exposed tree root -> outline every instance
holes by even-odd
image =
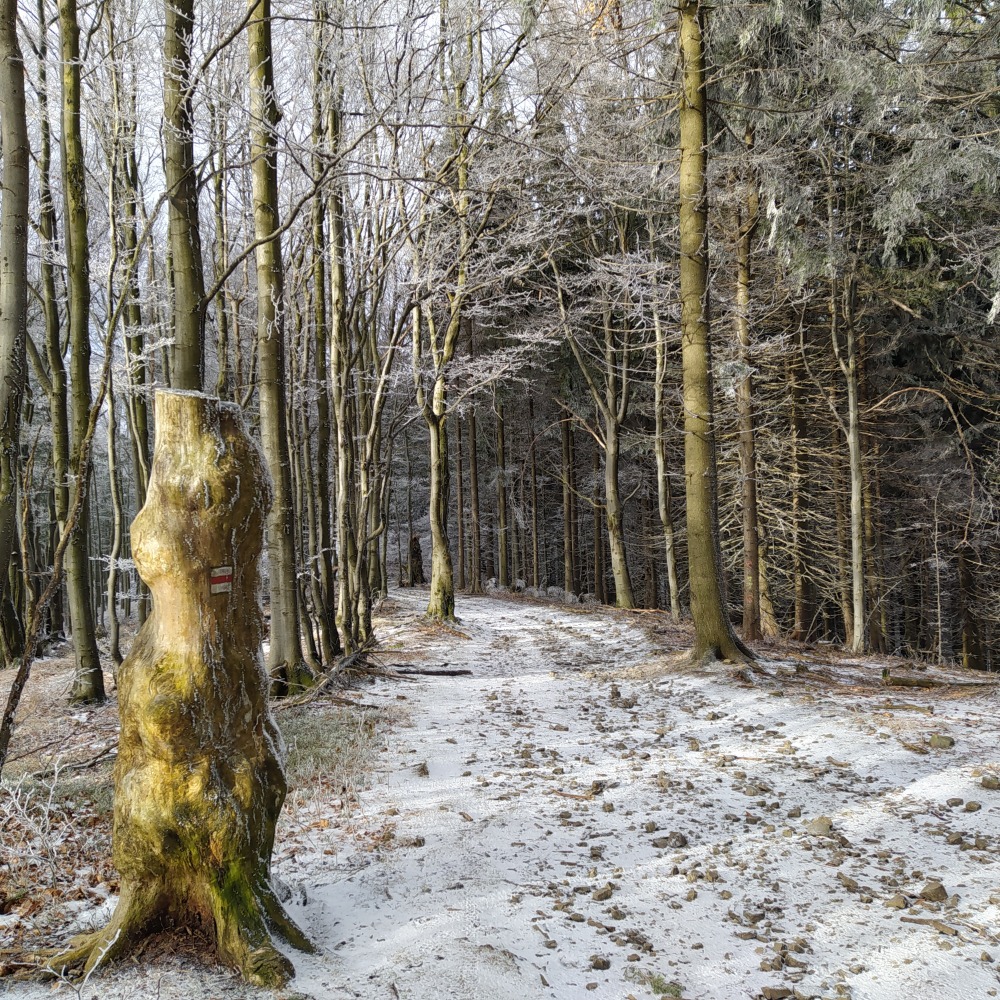
[[[304,933],[287,914],[270,886],[259,880],[252,892],[246,892],[247,880],[234,876],[227,879],[221,878],[206,890],[215,934],[217,955],[220,961],[240,972],[246,983],[266,988],[280,988],[294,976],[294,966],[272,943],[271,932],[276,933],[296,949],[311,953],[315,948]],[[110,922],[100,931],[75,937],[68,948],[51,955],[45,963],[46,971],[55,976],[89,978],[98,968],[122,956],[147,934],[167,924],[165,909],[169,904],[165,893],[158,888],[147,892],[135,892],[123,887],[122,896]]]
[[[45,968],[54,975],[63,978],[78,973],[85,980],[103,963],[114,961],[150,931],[155,919],[155,915],[159,907],[159,893],[145,894],[133,891],[123,885],[120,899],[110,922],[99,931],[74,937],[68,949],[57,952],[45,962]]]

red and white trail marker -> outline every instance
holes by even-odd
[[[222,566],[210,569],[210,590],[211,594],[231,593],[232,589],[233,571],[233,566]]]

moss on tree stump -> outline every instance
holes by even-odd
[[[153,467],[146,501],[132,525],[132,548],[137,570],[153,594],[153,607],[118,675],[121,733],[115,776],[113,858],[121,876],[121,895],[112,919],[103,930],[74,940],[70,949],[50,960],[52,970],[91,969],[126,952],[148,932],[176,925],[200,926],[214,934],[220,960],[240,970],[247,981],[264,986],[282,985],[295,971],[272,943],[271,930],[302,950],[312,950],[309,941],[286,915],[270,884],[269,870],[276,822],[286,790],[282,764],[283,745],[268,706],[268,682],[261,655],[263,623],[259,600],[259,563],[264,519],[271,502],[271,486],[262,453],[248,436],[239,407],[192,392],[157,392]]]

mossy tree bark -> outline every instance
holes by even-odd
[[[706,179],[707,161],[707,129],[702,14],[700,0],[681,0],[679,38],[682,87],[680,110],[680,280],[686,495],[691,603],[696,635],[691,659],[696,662],[718,658],[739,661],[752,661],[752,654],[735,635],[725,604],[717,525],[716,466],[710,341]]]
[[[196,925],[214,932],[218,956],[254,984],[277,987],[293,975],[292,965],[274,948],[269,930],[280,932],[292,945],[310,951],[309,941],[285,914],[268,880],[275,825],[285,795],[281,739],[268,707],[268,680],[260,654],[263,625],[258,593],[262,525],[272,496],[264,456],[248,436],[239,407],[194,393],[161,391],[156,398],[156,443],[147,501],[131,526],[134,563],[154,595],[153,609],[119,671],[121,734],[115,773],[113,857],[122,879],[120,900],[107,927],[80,938],[48,964],[55,971],[93,970],[99,963],[125,955],[146,934],[165,925]]]

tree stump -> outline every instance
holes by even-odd
[[[291,963],[273,947],[271,929],[302,950],[312,950],[309,941],[286,915],[271,886],[269,872],[276,822],[286,791],[282,762],[283,744],[268,706],[268,681],[261,654],[263,622],[259,599],[259,564],[264,519],[271,502],[271,485],[262,453],[248,435],[239,408],[195,392],[160,392],[156,396],[155,452],[146,502],[131,526],[132,548],[137,570],[153,594],[153,609],[118,672],[121,731],[115,774],[113,857],[121,876],[121,896],[110,923],[101,931],[74,940],[70,949],[49,961],[51,970],[94,969],[100,962],[122,955],[151,930],[180,925],[201,926],[214,935],[220,960],[240,970],[248,982],[274,988],[295,974]]]

